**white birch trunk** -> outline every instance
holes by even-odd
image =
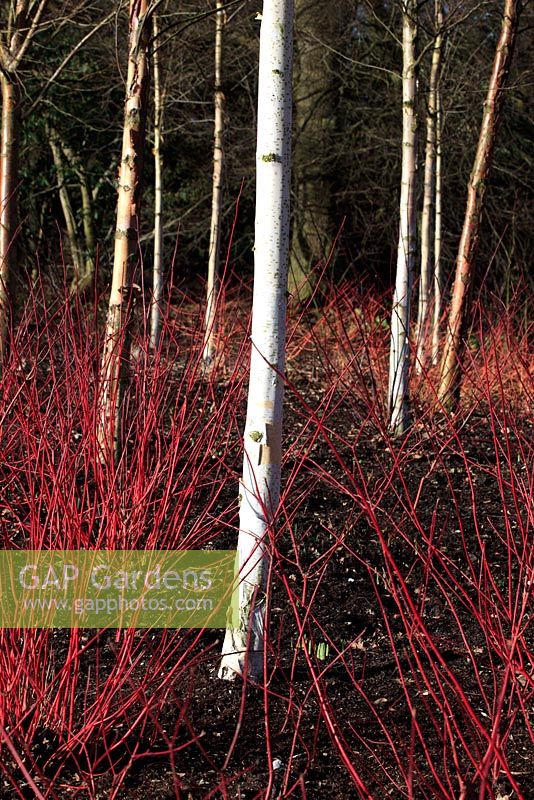
[[[432,224],[435,198],[437,110],[438,106],[437,95],[441,67],[443,38],[442,25],[441,0],[436,0],[435,20],[436,34],[433,48],[427,107],[423,202],[421,225],[421,268],[419,290],[416,357],[415,368],[420,373],[424,371],[428,349],[427,344],[429,337],[429,313],[431,302],[433,269],[432,248]]]
[[[48,0],[35,0],[31,3],[20,0],[4,0],[3,5],[7,24],[0,26],[0,81],[1,97],[0,154],[0,369],[6,356],[9,325],[10,301],[9,291],[10,279],[17,265],[17,197],[19,181],[18,166],[22,94],[18,71],[32,41],[40,26],[43,15],[47,9]]]
[[[158,33],[158,21],[156,12],[153,13],[152,28],[153,38],[156,43],[152,59],[154,95],[154,145],[153,149],[155,174],[154,181],[154,241],[153,264],[153,287],[150,314],[150,345],[153,351],[158,349],[161,329],[161,311],[163,295],[162,254],[163,231],[162,226],[162,202],[163,192],[161,142],[162,136],[162,118],[163,102],[161,86],[160,63],[157,37]]]
[[[436,164],[435,187],[435,217],[434,240],[434,297],[432,343],[432,364],[436,365],[439,361],[440,341],[440,323],[442,304],[443,287],[441,253],[442,227],[442,185],[443,181],[442,168],[442,147],[441,143],[442,125],[442,116],[440,91],[438,86],[437,95],[436,140]]]
[[[224,162],[223,140],[224,132],[224,96],[222,84],[223,31],[225,20],[225,12],[223,6],[223,0],[217,0],[215,50],[214,141],[213,168],[212,207],[210,234],[205,325],[203,356],[204,367],[209,370],[213,362],[215,354],[216,324],[216,311],[218,294],[220,247],[220,235],[222,204],[222,181]]]
[[[104,463],[117,462],[122,448],[121,429],[121,406],[129,359],[129,326],[133,285],[133,260],[137,247],[141,190],[141,172],[144,146],[148,75],[147,51],[148,47],[148,32],[144,22],[148,4],[146,0],[129,0],[129,52],[121,158],[118,176],[116,226],[113,271],[100,373],[100,389],[98,401],[96,434],[100,460]]]
[[[396,278],[392,309],[389,378],[389,428],[394,435],[401,435],[409,425],[408,380],[409,372],[409,343],[410,297],[413,277],[416,243],[415,197],[416,153],[416,72],[417,0],[407,0],[403,5],[403,14],[402,131],[402,164],[400,206],[400,220]]]
[[[240,526],[238,553],[240,574],[239,597],[239,627],[226,631],[219,677],[230,680],[239,675],[246,675],[253,680],[260,680],[263,673],[267,576],[269,568],[268,546],[279,500],[282,426],[283,378],[285,359],[285,326],[289,240],[290,173],[292,98],[292,33],[294,13],[294,0],[264,0],[261,28],[258,100],[256,215],[255,220],[255,264],[252,327],[252,347],[247,414],[244,436],[244,462],[241,489]]]
[[[16,250],[16,199],[18,175],[19,110],[20,92],[16,76],[11,76],[5,72],[0,72],[0,79],[2,98],[0,141],[0,368],[4,362],[7,349],[9,322],[10,297],[9,293],[10,277],[14,270]]]

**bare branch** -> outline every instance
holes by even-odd
[[[22,42],[17,48],[16,52],[11,52],[11,62],[10,69],[16,70],[20,63],[39,25],[42,16],[45,10],[49,0],[40,0],[38,5],[35,11],[30,25]]]
[[[116,12],[114,10],[89,31],[75,46],[67,55],[56,69],[52,75],[38,93],[27,111],[25,115],[29,115],[46,94],[51,86],[56,80],[60,74],[85,44],[103,27],[114,17]]]

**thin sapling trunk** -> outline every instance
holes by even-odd
[[[152,21],[152,30],[155,47],[152,59],[154,94],[154,145],[153,149],[154,161],[154,243],[153,266],[153,287],[150,314],[150,344],[153,351],[157,350],[159,344],[161,329],[161,312],[163,297],[163,272],[162,261],[163,239],[162,217],[163,199],[163,163],[161,146],[162,140],[163,106],[163,94],[161,84],[161,76],[160,61],[157,36],[159,30],[157,14],[154,13]]]
[[[436,189],[436,148],[438,101],[438,89],[442,59],[443,41],[441,0],[436,0],[435,19],[435,39],[433,47],[426,116],[426,132],[422,219],[421,220],[421,267],[419,289],[416,356],[415,367],[418,372],[422,372],[425,367],[431,328],[429,316],[433,285],[433,250],[432,245],[433,217]]]
[[[484,105],[484,111],[475,159],[468,185],[468,193],[466,210],[457,259],[452,298],[442,356],[438,394],[441,405],[448,410],[454,410],[459,403],[463,353],[467,322],[470,312],[474,266],[480,231],[486,185],[491,166],[492,158],[506,82],[511,62],[517,31],[521,4],[519,0],[505,0],[504,10],[500,35],[496,50],[492,72]]]
[[[215,51],[215,83],[214,106],[215,111],[213,165],[212,199],[206,307],[203,357],[205,368],[210,369],[214,360],[216,349],[216,316],[219,282],[220,241],[222,206],[222,185],[224,162],[224,95],[222,86],[223,32],[225,20],[225,13],[222,0],[217,0]]]
[[[443,122],[442,115],[440,89],[438,85],[437,90],[436,129],[436,161],[435,184],[435,208],[434,231],[434,269],[433,273],[434,291],[432,343],[432,364],[436,365],[439,360],[440,338],[440,325],[442,305],[443,285],[441,252],[442,230],[442,188],[443,184],[442,161],[442,126]]]
[[[16,196],[18,185],[19,99],[19,89],[16,76],[0,72],[0,79],[2,94],[0,161],[0,367],[5,357],[9,319],[10,296],[9,291],[10,279],[13,272],[16,258],[15,236],[16,230]]]
[[[100,456],[105,463],[119,459],[121,448],[121,406],[129,355],[129,319],[131,312],[133,281],[133,261],[137,248],[139,207],[141,195],[141,180],[148,85],[147,50],[149,29],[144,18],[147,11],[147,0],[130,0],[129,35],[129,54],[121,161],[119,165],[117,215],[112,282],[100,374],[100,388],[97,424],[97,438]]]
[[[415,182],[416,170],[416,68],[417,0],[406,0],[403,6],[403,34],[402,39],[403,53],[402,92],[402,161],[400,207],[400,219],[396,275],[391,320],[391,333],[389,375],[389,427],[393,435],[401,435],[409,426],[409,399],[408,390],[409,366],[410,302],[416,247]]]

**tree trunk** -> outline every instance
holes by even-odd
[[[433,273],[432,244],[433,215],[435,198],[436,176],[436,135],[438,100],[438,86],[440,75],[443,45],[441,0],[436,0],[435,19],[436,36],[433,49],[426,118],[426,137],[422,217],[421,224],[421,271],[420,275],[417,332],[416,370],[421,373],[426,365],[427,343],[430,337],[429,312],[431,305],[431,294]]]
[[[119,166],[117,216],[112,282],[100,375],[100,391],[97,424],[97,439],[102,460],[108,463],[119,458],[121,449],[121,405],[129,356],[129,319],[131,315],[133,280],[133,260],[137,251],[139,206],[141,195],[141,181],[148,85],[147,51],[148,29],[144,19],[147,9],[147,0],[130,0],[129,25],[129,54],[121,161]]]
[[[0,77],[2,97],[0,160],[0,367],[5,359],[8,334],[10,301],[9,286],[16,262],[16,197],[18,186],[19,101],[19,90],[16,77],[1,70]]]
[[[52,128],[48,128],[48,134],[49,142],[52,153],[55,168],[57,176],[59,196],[65,222],[65,225],[74,272],[73,285],[78,286],[81,278],[84,272],[84,260],[81,249],[76,224],[75,217],[66,184],[66,180],[62,150],[57,132]]]
[[[334,107],[335,76],[331,66],[331,53],[328,49],[328,44],[336,45],[336,10],[330,7],[326,12],[322,0],[295,0],[296,25],[299,33],[295,40],[295,130],[293,160],[294,203],[289,268],[289,290],[295,300],[301,301],[310,297],[317,279],[315,267],[326,258],[332,238],[331,209],[331,190],[328,161],[331,157]]]
[[[205,367],[209,370],[213,362],[215,354],[216,326],[216,312],[218,296],[220,249],[220,236],[222,205],[222,183],[224,160],[223,138],[224,134],[224,95],[222,87],[223,29],[225,21],[225,13],[222,0],[217,0],[215,51],[215,111],[212,200],[207,289],[207,302],[205,318],[205,327],[203,357]]]
[[[436,365],[439,359],[440,337],[440,326],[442,303],[443,286],[441,252],[442,228],[442,187],[443,183],[442,166],[442,115],[440,90],[438,86],[437,91],[436,131],[435,200],[434,241],[434,271],[433,275],[434,287],[433,321],[432,344],[432,364]]]
[[[80,189],[82,201],[82,223],[84,232],[85,244],[84,262],[85,266],[83,275],[77,287],[78,292],[84,291],[93,281],[95,268],[96,240],[94,226],[94,213],[92,201],[92,194],[90,184],[85,170],[81,166],[78,176],[80,183]]]
[[[76,284],[71,284],[71,294],[84,291],[91,283],[94,277],[96,246],[96,238],[94,226],[94,216],[93,197],[90,182],[85,168],[77,154],[63,139],[61,147],[71,167],[78,177],[82,204],[81,217],[85,243],[84,252],[84,268],[79,280]]]
[[[441,363],[438,397],[443,407],[453,411],[459,404],[462,360],[466,325],[470,310],[472,281],[475,258],[478,244],[486,185],[491,165],[493,151],[504,94],[504,89],[511,61],[516,37],[520,10],[520,0],[505,0],[503,20],[485,103],[482,122],[474,164],[468,185],[467,205],[458,253],[451,305]]]
[[[162,254],[163,237],[162,216],[163,183],[161,146],[163,101],[161,85],[160,62],[157,37],[158,33],[158,23],[157,14],[154,12],[152,31],[154,40],[156,44],[152,60],[154,93],[154,146],[153,150],[155,175],[154,180],[154,242],[153,265],[153,282],[150,321],[150,344],[153,351],[158,349],[161,330],[161,311],[163,296]]]
[[[227,629],[219,677],[232,680],[238,673],[259,681],[263,673],[267,577],[269,568],[268,545],[273,529],[279,500],[285,351],[285,328],[289,231],[292,90],[292,52],[293,0],[264,0],[263,19],[261,24],[258,104],[256,213],[255,224],[255,263],[252,323],[252,347],[247,414],[244,436],[244,455],[238,548],[240,574],[238,627]]]
[[[389,378],[389,427],[393,435],[401,435],[409,426],[409,406],[408,387],[409,365],[410,299],[412,285],[416,246],[415,194],[416,162],[416,50],[417,28],[417,0],[406,0],[403,6],[403,14],[402,131],[402,164],[400,206],[400,219],[396,279],[392,306]]]

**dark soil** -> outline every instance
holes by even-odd
[[[287,392],[285,481],[293,484],[285,501],[286,521],[277,540],[272,583],[267,687],[218,681],[216,675],[223,632],[207,630],[193,649],[192,667],[181,673],[159,715],[159,730],[149,721],[113,750],[113,770],[103,756],[90,794],[83,764],[106,751],[103,740],[93,742],[94,750],[65,765],[50,798],[185,798],[266,798],[288,797],[333,800],[352,797],[433,798],[517,797],[497,769],[489,774],[486,789],[479,795],[480,782],[467,752],[482,762],[486,747],[450,680],[454,676],[478,717],[492,733],[484,692],[493,703],[504,665],[495,636],[477,620],[468,601],[485,613],[475,587],[485,559],[491,565],[481,582],[488,598],[515,592],[508,584],[523,581],[518,550],[510,554],[509,543],[525,520],[527,509],[515,507],[509,467],[524,458],[519,444],[532,441],[531,423],[516,419],[514,430],[493,430],[488,415],[481,410],[462,422],[457,440],[445,420],[430,430],[418,425],[392,450],[366,408],[344,395],[330,402],[324,421],[331,447],[322,434],[312,443],[316,425],[305,427],[307,416],[295,394]],[[518,701],[520,691],[526,714],[532,707],[533,692],[524,678],[511,681],[500,730],[507,763],[525,799],[534,798],[534,754],[531,737]],[[113,635],[104,633],[83,658],[85,675],[94,674],[97,649],[99,669],[106,672],[114,658]],[[177,657],[193,634],[152,631],[143,635],[148,658],[174,637]],[[32,756],[51,778],[55,768],[53,735],[35,736]],[[433,644],[430,649],[417,631],[410,639],[410,600],[414,605]],[[319,408],[324,389],[301,379],[296,387]],[[235,507],[233,478],[221,498],[221,506]],[[223,531],[216,541],[217,547],[235,547],[235,534]],[[453,754],[445,718],[457,720]],[[180,749],[169,757],[162,729]],[[296,612],[303,623],[305,652],[299,644]],[[287,585],[300,601],[295,614],[288,600]],[[4,777],[1,798],[17,797]],[[113,773],[126,775],[115,795]],[[57,634],[58,659],[66,641],[62,631]],[[532,648],[532,635],[525,623],[524,635]],[[21,788],[27,783],[12,763]],[[362,783],[359,789],[350,770],[356,772]],[[499,624],[506,639],[504,617]],[[35,797],[26,787],[24,797]]]

